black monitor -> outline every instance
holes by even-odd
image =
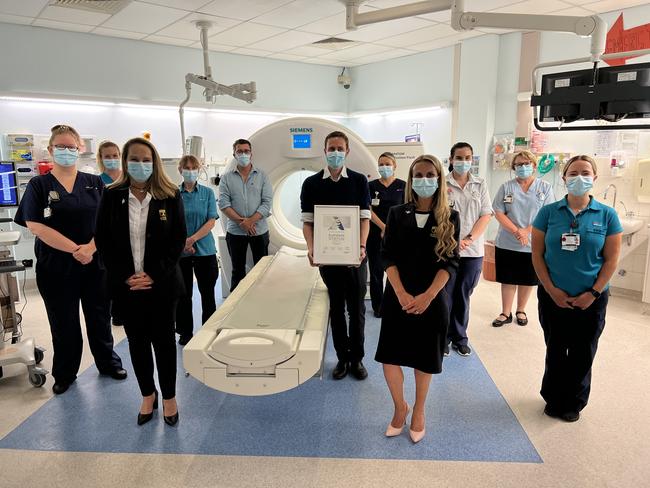
[[[15,166],[13,161],[0,161],[0,207],[14,207],[18,205],[18,193]]]
[[[650,63],[635,64],[609,67],[599,69],[598,76],[598,85],[601,90],[606,89],[611,92],[615,90],[624,90],[628,96],[623,99],[617,99],[603,102],[601,106],[601,117],[606,120],[614,122],[624,119],[650,118],[650,101],[647,90],[650,85]]]

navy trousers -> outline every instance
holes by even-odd
[[[447,336],[447,341],[457,345],[467,345],[468,341],[467,335],[467,331],[469,319],[470,297],[479,280],[481,274],[482,268],[483,257],[461,257],[459,266],[456,275],[447,282],[445,288],[450,299],[450,318]]]
[[[545,369],[540,393],[549,407],[561,412],[580,411],[587,405],[591,383],[591,369],[596,352],[599,338],[603,331],[608,300],[608,292],[603,293],[587,310],[561,308],[556,305],[543,287],[538,286],[538,308],[539,318],[544,334],[547,349],[545,363]]]

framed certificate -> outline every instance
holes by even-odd
[[[314,205],[314,263],[324,265],[360,265],[360,212],[358,206]]]

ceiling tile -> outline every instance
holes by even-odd
[[[594,3],[594,0],[567,0],[567,2],[573,5],[577,5],[578,6],[583,5],[589,3]]]
[[[410,32],[422,28],[432,26],[432,22],[427,20],[421,19],[414,17],[395,20],[364,26],[355,31],[350,31],[340,35],[342,38],[360,41],[371,42],[401,34]]]
[[[302,31],[316,33],[324,35],[333,36],[346,32],[346,17],[345,12],[341,12],[332,16],[326,17],[314,22],[300,26],[298,29]]]
[[[26,17],[13,15],[5,14],[0,13],[0,22],[15,24],[30,25],[34,19],[30,17]]]
[[[380,9],[389,8],[404,5],[411,3],[414,3],[414,0],[370,0],[367,4]]]
[[[597,12],[602,13],[621,10],[627,8],[647,4],[647,0],[605,0],[583,5],[587,9]]]
[[[191,40],[182,39],[171,37],[156,35],[150,35],[142,39],[145,41],[163,44],[173,45],[177,46],[188,47],[195,42]]]
[[[492,10],[516,3],[519,0],[465,0],[465,11],[473,11],[484,12]],[[539,0],[541,4],[545,0]]]
[[[451,23],[451,10],[444,10],[444,11],[427,14],[421,15],[418,17],[442,23]]]
[[[2,13],[20,16],[33,17],[37,17],[44,7],[48,4],[49,0],[0,0],[0,13]]]
[[[238,24],[238,20],[219,17],[198,13],[193,13],[181,19],[169,26],[156,32],[156,35],[196,41],[200,39],[200,30],[196,27],[195,22],[201,20],[210,21],[212,24],[208,32],[209,36],[223,31]]]
[[[87,25],[68,23],[44,19],[36,19],[32,25],[35,26],[56,29],[72,31],[81,32],[88,32],[92,30],[94,26]]]
[[[234,46],[229,46],[215,43],[210,41],[209,44],[209,51],[220,52],[230,52],[238,48]],[[202,49],[200,41],[192,44],[189,46],[195,48]]]
[[[108,14],[94,12],[64,7],[48,6],[41,13],[38,18],[78,24],[94,25],[95,26],[101,24],[112,16]]]
[[[342,2],[329,0],[327,1],[321,0],[317,1],[311,0],[295,0],[272,11],[255,18],[255,22],[270,25],[289,28],[295,28],[346,10]]]
[[[300,56],[288,53],[276,53],[274,54],[268,56],[268,57],[276,59],[286,60],[293,61],[301,61],[305,59],[307,59],[308,58],[304,56]]]
[[[133,2],[113,16],[102,25],[104,27],[135,32],[153,33],[161,29],[186,16],[188,12],[181,10],[166,7],[147,4],[140,2]]]
[[[142,33],[133,32],[110,29],[102,27],[97,27],[92,30],[91,34],[94,34],[106,36],[123,38],[132,39],[143,39],[147,35]]]
[[[248,20],[273,10],[283,5],[290,3],[293,0],[237,0],[236,7],[233,7],[234,3],[232,0],[214,0],[207,5],[201,8],[200,12],[241,20]]]
[[[391,50],[391,48],[373,44],[363,44],[324,55],[319,56],[324,59],[332,59],[345,61],[352,60],[366,56],[373,55]]]
[[[551,12],[552,15],[558,15],[579,16],[590,16],[594,14],[594,12],[581,7],[571,7],[569,8]]]
[[[211,0],[147,0],[143,0],[147,3],[152,4],[180,9],[188,11],[194,11],[198,10],[202,7],[207,5],[211,3]]]
[[[291,49],[291,53],[302,56],[311,57],[316,57],[327,53],[332,51],[326,48],[311,46],[301,46]]]
[[[400,49],[394,49],[385,52],[363,57],[355,60],[354,61],[360,64],[367,64],[375,62],[407,56],[417,54],[416,52],[410,50]]]
[[[219,44],[230,45],[242,47],[285,32],[286,30],[281,28],[247,22],[238,25],[225,31],[210,37],[210,42],[214,41]]]
[[[456,34],[456,32],[448,24],[437,24],[432,26],[417,30],[404,34],[399,35],[376,41],[377,44],[380,44],[395,47],[405,47],[438,39]]]
[[[508,6],[495,9],[494,12],[506,13],[529,14],[533,13],[536,14],[543,14],[571,7],[571,5],[566,2],[558,0],[547,0],[543,1],[535,0],[527,0]]]
[[[268,55],[274,54],[273,53],[269,51],[253,49],[243,48],[239,48],[232,51],[232,53],[250,56],[265,57],[270,56]]]
[[[470,32],[462,33],[438,39],[409,46],[409,49],[425,52],[450,46],[460,43],[463,40],[472,37],[477,37],[485,34],[477,31],[472,31]]]
[[[297,31],[289,31],[269,38],[254,44],[247,46],[252,49],[261,49],[275,52],[282,51],[296,47],[308,45],[312,43],[324,39],[323,35],[309,33]]]

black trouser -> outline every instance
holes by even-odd
[[[372,307],[374,312],[380,312],[383,299],[384,281],[384,269],[380,254],[381,244],[381,238],[379,234],[374,234],[372,231],[368,238],[366,251],[367,251],[370,280],[370,292]]]
[[[127,296],[121,300],[120,305],[124,313],[124,327],[128,340],[130,353],[134,370],[142,396],[148,396],[153,394],[155,389],[154,376],[154,365],[152,353],[152,346],[155,356],[160,388],[163,399],[172,399],[175,395],[177,352],[175,342],[174,323],[176,304],[176,300],[168,296],[162,296],[150,290],[129,291]]]
[[[447,336],[448,342],[458,345],[467,345],[468,342],[467,331],[469,320],[470,297],[479,281],[482,269],[483,257],[461,257],[457,272],[453,278],[449,280],[445,286],[450,302],[450,318]]]
[[[180,258],[180,266],[183,277],[186,293],[178,302],[176,313],[176,332],[182,336],[191,336],[193,332],[193,318],[192,307],[193,285],[193,275],[196,275],[197,283],[201,298],[202,310],[202,325],[208,320],[216,310],[215,293],[215,287],[218,277],[218,268],[216,254],[204,256],[191,256]]]
[[[123,325],[124,322],[123,317],[123,313],[119,308],[119,303],[114,302],[116,301],[111,301],[110,306],[110,314],[112,318],[113,323],[117,325]]]
[[[365,303],[367,267],[366,260],[358,267],[336,266],[321,266],[319,270],[322,278],[328,290],[330,305],[330,320],[333,343],[339,361],[360,361],[364,356]],[[349,332],[345,316],[346,305],[349,318]]]
[[[586,406],[589,397],[591,380],[591,370],[598,344],[598,340],[605,326],[605,318],[608,299],[608,292],[603,293],[587,310],[561,308],[556,305],[543,287],[538,286],[538,312],[547,348],[545,364],[545,371],[540,392],[549,407],[561,412],[580,411]]]
[[[74,381],[79,370],[82,355],[83,343],[79,311],[80,301],[85,319],[88,342],[98,370],[103,373],[109,373],[123,366],[121,360],[113,349],[113,340],[110,323],[109,304],[104,273],[94,258],[91,263],[85,266],[75,262],[37,263],[36,275],[37,285],[44,302],[50,325],[54,350],[52,375],[56,383],[68,384]],[[60,259],[73,259],[62,256],[48,258],[53,261]]]
[[[245,277],[246,273],[245,269],[248,245],[250,245],[254,263],[256,264],[262,257],[268,255],[269,233],[268,232],[257,236],[246,236],[236,235],[229,233],[226,234],[226,241],[231,259],[232,267],[232,274],[230,291],[233,291],[241,280]]]

